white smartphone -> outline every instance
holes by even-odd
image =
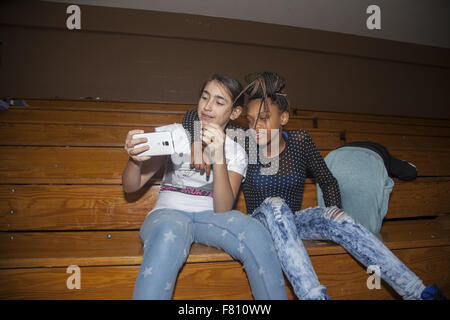
[[[136,139],[144,137],[148,139],[147,143],[142,143],[135,146],[134,149],[142,147],[148,145],[150,148],[146,151],[137,155],[138,156],[153,156],[166,155],[170,155],[174,153],[173,138],[172,140],[171,132],[151,132],[153,133],[134,134],[132,139]]]

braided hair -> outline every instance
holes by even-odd
[[[256,99],[261,99],[261,102],[258,113],[258,120],[260,115],[263,105],[264,107],[264,111],[268,112],[268,99],[277,106],[281,113],[284,112],[289,112],[289,103],[287,99],[287,95],[285,92],[285,86],[286,82],[283,77],[274,72],[254,72],[245,76],[246,86],[237,97],[236,100],[240,98],[242,94],[246,93],[249,102]],[[257,120],[255,124],[256,127]]]

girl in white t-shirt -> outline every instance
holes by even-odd
[[[130,157],[123,173],[123,188],[126,193],[134,192],[142,188],[161,167],[165,165],[165,172],[158,199],[153,209],[147,216],[140,230],[140,237],[144,244],[143,261],[136,282],[133,299],[171,299],[178,272],[185,262],[193,241],[222,249],[243,263],[252,289],[253,296],[257,299],[287,299],[286,292],[282,273],[270,234],[259,222],[238,211],[232,211],[242,180],[245,176],[247,165],[246,153],[240,145],[226,136],[224,131],[229,121],[237,118],[242,111],[243,99],[235,101],[242,89],[240,83],[230,76],[216,74],[207,79],[202,89],[197,109],[202,127],[201,139],[205,147],[205,155],[212,165],[212,172],[209,178],[190,167],[191,153],[189,139],[179,123],[158,129],[171,132],[177,139],[175,149],[177,153],[171,156],[138,156],[148,149],[148,145],[134,150],[135,145],[146,142],[146,138],[133,139],[134,134],[143,133],[143,130],[131,130],[126,137],[125,148]]]

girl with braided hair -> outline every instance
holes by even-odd
[[[342,210],[339,186],[310,136],[305,130],[283,130],[289,119],[289,105],[285,91],[285,79],[274,72],[250,73],[246,78],[248,84],[242,92],[248,94],[247,117],[250,134],[245,142],[245,148],[249,156],[249,163],[243,189],[248,213],[263,224],[271,233],[283,270],[293,287],[295,293],[299,299],[312,299],[321,300],[328,299],[325,286],[321,285],[301,240],[331,240],[341,245],[356,259],[365,266],[378,266],[383,279],[389,284],[405,299],[437,299],[443,297],[437,285],[425,287],[422,281],[401,262],[379,239]],[[308,176],[315,177],[323,193],[325,205],[301,210],[305,179]],[[186,114],[182,124],[192,132],[192,124],[195,119],[195,111]]]

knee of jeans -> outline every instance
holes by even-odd
[[[183,221],[173,219],[169,219],[169,217],[165,217],[161,219],[155,219],[149,222],[151,223],[150,228],[145,228],[141,234],[141,237],[144,243],[151,237],[153,242],[167,242],[165,243],[175,242],[182,234],[186,234],[188,232],[187,228],[190,227]]]
[[[329,220],[334,222],[341,223],[345,222],[354,223],[354,219],[350,216],[344,211],[336,206],[331,206],[333,207],[327,207],[324,211],[324,217]]]
[[[269,197],[264,200],[262,205],[269,210],[266,210],[265,213],[274,214],[275,218],[280,219],[282,213],[282,209],[287,208],[288,208],[287,204],[286,204],[285,200],[279,197]]]

